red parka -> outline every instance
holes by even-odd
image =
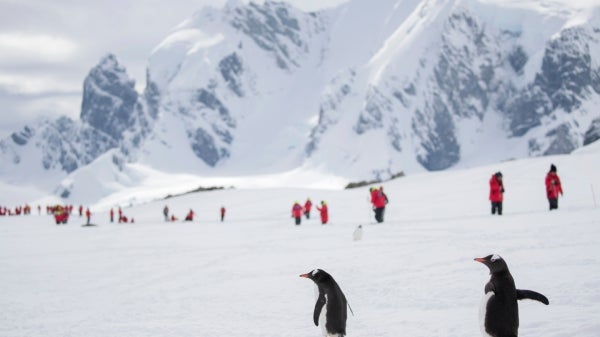
[[[320,212],[320,216],[322,224],[326,224],[328,221],[328,208],[326,204],[322,204],[322,207],[316,206],[316,209]]]
[[[563,191],[562,189],[560,180],[558,176],[555,172],[549,171],[545,179],[546,190],[548,199],[557,199],[560,193],[562,195]]]
[[[312,201],[311,203],[310,199],[307,199],[306,203],[305,201],[304,210],[305,212],[310,213],[312,206]]]
[[[193,221],[194,214],[195,214],[191,208],[185,218],[186,221]]]
[[[386,203],[386,199],[385,196],[381,190],[375,188],[371,190],[371,202],[375,208],[381,208],[385,207]]]
[[[292,216],[295,218],[301,217],[302,216],[303,208],[300,204],[296,203],[295,203],[292,208]]]
[[[497,177],[496,175],[492,175],[489,182],[490,186],[490,191],[489,200],[493,202],[502,202],[503,200],[503,190],[504,192],[503,184],[502,180]]]

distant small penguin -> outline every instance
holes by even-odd
[[[489,268],[491,276],[489,282],[485,286],[485,295],[482,300],[479,314],[482,336],[487,337],[491,336],[498,337],[514,337],[518,336],[519,319],[517,300],[528,299],[536,300],[548,305],[549,301],[545,296],[535,291],[516,289],[513,278],[510,273],[506,262],[498,255],[489,255],[482,258],[475,258],[474,260],[482,263]]]
[[[318,292],[318,297],[314,308],[313,319],[316,326],[320,326],[325,337],[342,337],[346,335],[347,308],[348,304],[344,294],[332,276],[326,272],[320,269],[316,269],[308,273],[300,275],[300,277],[311,279],[316,285]]]
[[[353,237],[354,241],[358,241],[362,239],[363,235],[363,230],[362,225],[360,225],[354,230],[353,235]]]

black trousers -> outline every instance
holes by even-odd
[[[374,213],[375,211],[375,218],[378,223],[382,223],[384,220],[385,207],[381,207],[379,208],[375,208]]]
[[[502,203],[501,201],[499,202],[492,202],[491,205],[491,213],[494,214],[502,215]]]
[[[555,209],[558,209],[558,198],[550,198],[548,199],[549,203],[549,209],[551,210]]]
[[[295,217],[295,223],[296,225],[300,225],[301,223],[301,217]]]

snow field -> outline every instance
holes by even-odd
[[[600,208],[594,207],[590,188],[600,189],[599,152],[593,149],[568,156],[539,158],[507,162],[487,167],[410,176],[383,184],[390,199],[385,224],[374,224],[367,200],[367,187],[354,190],[278,189],[233,189],[192,194],[123,209],[125,214],[136,219],[134,224],[109,224],[107,210],[93,211],[92,220],[99,227],[79,227],[85,220],[75,215],[67,226],[55,226],[49,216],[0,217],[0,324],[0,336],[279,336],[321,336],[320,328],[313,325],[314,285],[298,275],[319,267],[329,272],[338,282],[356,314],[348,319],[348,336],[479,336],[478,309],[489,270],[472,259],[496,252],[505,258],[518,288],[535,290],[549,297],[549,307],[533,301],[520,301],[521,336],[596,336],[600,328],[599,314],[600,264],[597,240],[600,235]],[[294,199],[303,202],[308,196],[316,203],[326,199],[330,209],[330,225],[321,226],[316,212],[296,228],[289,214]],[[558,211],[548,212],[542,181],[551,162],[556,164],[566,192]],[[490,216],[487,198],[487,180],[495,171],[502,170],[507,190],[503,216]],[[162,207],[166,204],[181,219],[191,207],[198,215],[193,223],[162,221]],[[354,243],[351,235],[357,224],[364,224],[364,240]],[[218,209],[223,204],[228,210],[224,224],[218,221]]]

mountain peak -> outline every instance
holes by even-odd
[[[549,10],[542,0],[528,0],[520,3],[497,0],[380,0],[376,4],[367,0],[349,0],[342,6],[309,14],[284,3],[269,1],[260,4],[231,0],[223,8],[205,7],[176,27],[154,50],[148,62],[146,90],[141,97],[135,90],[134,82],[116,56],[107,52],[85,78],[80,122],[49,123],[46,129],[36,127],[14,134],[0,149],[5,155],[0,163],[0,169],[24,159],[29,148],[48,143],[41,154],[44,167],[60,167],[69,174],[115,148],[102,162],[118,164],[117,170],[127,171],[127,162],[141,163],[159,171],[207,175],[246,175],[315,170],[349,180],[382,179],[400,172],[410,173],[491,164],[514,158],[567,153],[599,138],[596,106],[600,99],[600,29],[597,15],[585,16],[565,5],[561,12],[556,1]]]
[[[116,56],[112,54],[108,54],[100,60],[98,65],[92,68],[84,82],[84,88],[81,113],[80,117],[83,122],[109,135],[116,141],[121,140],[124,131],[133,125],[135,119],[133,115],[138,98],[138,94],[135,89],[135,83],[128,75],[125,68],[119,62]]]

